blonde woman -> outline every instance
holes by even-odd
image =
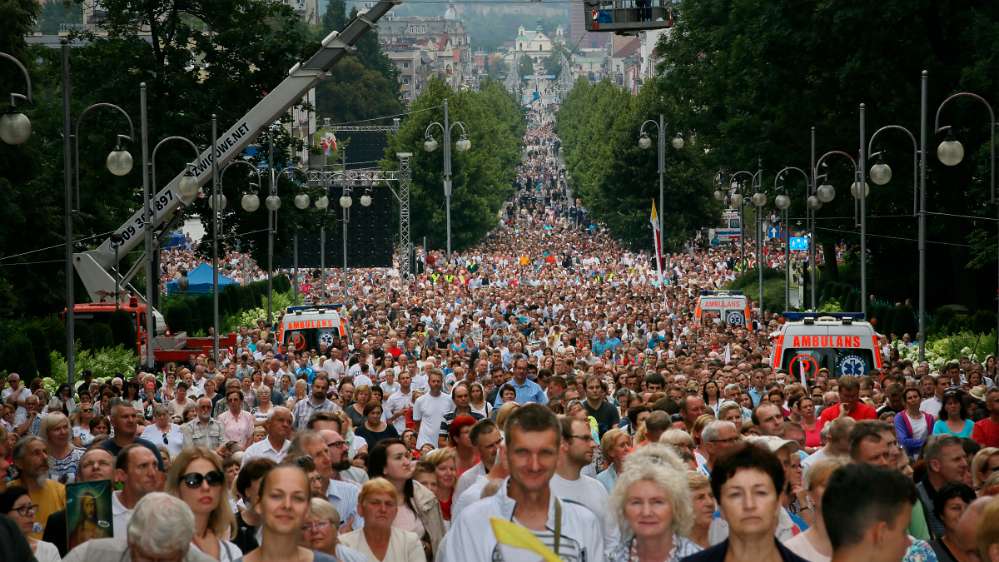
[[[451,521],[451,509],[453,494],[457,481],[457,454],[455,448],[436,449],[423,456],[421,460],[432,465],[435,471],[437,485],[434,491],[440,504],[443,516],[446,521]]]
[[[346,534],[340,539],[343,544],[366,555],[369,561],[388,562],[424,562],[427,558],[422,543],[416,534],[393,525],[402,497],[396,486],[384,478],[378,477],[370,480],[364,484],[358,497],[358,511],[364,518],[365,523],[364,527]]]
[[[371,396],[371,386],[362,384],[355,387],[353,398],[354,398],[354,403],[344,408],[345,411],[349,417],[353,427],[359,427],[363,425],[365,420],[364,409],[370,400]]]
[[[273,406],[271,399],[271,390],[267,385],[263,385],[255,390],[256,398],[256,405],[251,410],[254,420],[255,426],[262,426],[267,419]]]
[[[971,465],[971,473],[975,490],[980,490],[983,486],[984,482],[993,474],[999,474],[999,448],[993,447],[985,447],[978,451],[973,458]]]
[[[622,541],[608,556],[609,562],[677,562],[683,558],[701,551],[701,547],[685,537],[692,528],[694,519],[684,464],[668,446],[651,444],[643,448],[642,453],[629,457],[610,497],[610,508],[620,522],[622,530]]]
[[[203,447],[191,447],[184,450],[174,460],[167,476],[166,491],[185,502],[194,513],[195,525],[193,545],[206,555],[220,562],[234,562],[242,557],[242,552],[231,540],[236,530],[234,515],[230,508],[229,494],[225,484],[225,473],[222,460],[216,453]]]
[[[45,415],[42,419],[38,436],[47,444],[49,465],[49,478],[62,483],[71,483],[75,481],[79,463],[85,451],[82,447],[75,446],[71,440],[72,434],[70,422],[67,416],[60,412],[54,412]]]
[[[615,428],[606,432],[600,441],[600,447],[604,458],[608,463],[608,468],[597,474],[596,479],[602,483],[609,493],[613,491],[615,483],[623,468],[624,461],[631,448],[631,438],[625,430]]]
[[[716,507],[716,502],[711,490],[709,478],[700,472],[696,471],[688,471],[688,487],[690,491],[693,514],[693,525],[688,537],[696,544],[702,548],[710,547],[709,531]]]

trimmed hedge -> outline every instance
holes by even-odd
[[[0,322],[0,372],[18,372],[26,383],[37,377],[51,377],[52,371],[51,352],[65,353],[65,320],[57,314],[49,316]],[[115,312],[108,324],[77,323],[75,333],[78,350],[101,350],[121,345],[127,349],[135,349],[136,333],[131,317],[126,312]],[[171,331],[206,332],[212,325],[212,295],[189,296],[191,295],[163,297],[161,310]],[[220,295],[220,315],[227,316],[260,306],[266,295],[266,280],[244,286],[230,285]],[[291,282],[285,275],[273,278],[274,293],[291,291]]]
[[[213,326],[213,310],[212,295],[188,295],[178,294],[165,297],[162,302],[161,310],[172,332],[186,331],[190,334],[205,333]],[[232,285],[226,286],[219,295],[219,317],[231,316],[261,306],[267,296],[267,280],[254,282],[244,286]],[[283,293],[291,290],[291,281],[286,275],[277,275],[272,280],[273,293]]]

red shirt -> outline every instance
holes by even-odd
[[[876,410],[872,407],[862,402],[858,402],[853,411],[846,415],[858,421],[863,420],[877,420],[877,415]],[[820,431],[825,424],[834,420],[839,417],[841,404],[836,405],[823,409],[818,419],[817,427]]]
[[[999,423],[989,418],[985,418],[975,423],[972,435],[972,439],[983,447],[999,447]]]

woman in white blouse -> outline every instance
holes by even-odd
[[[364,527],[341,536],[341,543],[364,554],[373,562],[424,562],[426,558],[421,541],[416,534],[393,526],[401,499],[396,487],[386,479],[378,477],[370,480],[364,484],[358,498],[358,512],[364,519]]]

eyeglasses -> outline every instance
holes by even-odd
[[[163,441],[164,445],[169,445],[168,437],[167,434],[164,433],[162,436]]]
[[[309,523],[302,524],[301,529],[302,533],[309,532],[314,532],[323,530],[330,527],[332,524],[332,522],[328,520],[322,520]]]
[[[21,507],[16,508],[12,508],[12,511],[16,512],[20,515],[24,517],[33,517],[37,510],[39,506],[34,504],[28,504]]]
[[[331,443],[327,443],[327,447],[332,448],[342,448],[347,446],[347,442],[343,440],[339,440],[341,441],[335,441]]]
[[[93,408],[81,408],[81,412],[86,413],[91,413],[93,412]]]
[[[592,435],[591,434],[588,434],[584,435],[571,435],[571,438],[575,439],[579,439],[585,441],[592,441],[593,439]]]
[[[221,486],[224,482],[224,474],[220,471],[215,470],[207,473],[208,474],[194,473],[182,474],[181,479],[188,488],[195,489],[200,488],[203,483],[207,482],[210,487]]]

